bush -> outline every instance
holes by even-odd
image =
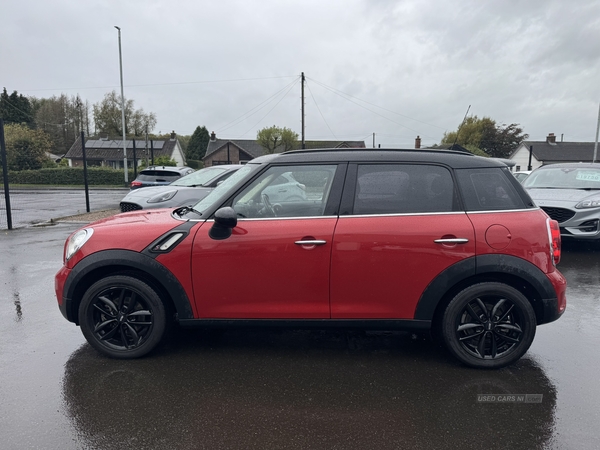
[[[8,171],[8,177],[9,183],[14,184],[62,185],[84,185],[84,172],[82,167],[58,167],[56,168],[44,168],[36,170]],[[123,170],[99,167],[95,168],[88,167],[87,172],[89,185],[104,186],[111,185],[113,186],[125,186]],[[128,170],[128,179],[133,181],[133,170]],[[2,174],[0,171],[0,181],[2,181]]]
[[[187,159],[186,161],[186,165],[194,169],[198,170],[203,168],[205,166],[204,165],[203,161],[199,160]]]

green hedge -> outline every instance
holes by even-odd
[[[84,177],[83,168],[79,167],[60,167],[56,168],[43,168],[38,170],[8,171],[8,179],[10,184],[27,184],[50,185],[84,185]],[[88,167],[87,172],[89,185],[110,185],[114,186],[118,185],[125,186],[124,177],[124,171],[110,168],[96,168]],[[133,170],[129,170],[128,177],[129,181],[134,180]],[[0,182],[3,181],[1,170],[0,172]]]
[[[186,165],[194,169],[198,170],[203,168],[205,166],[204,165],[203,161],[199,160],[186,159]]]

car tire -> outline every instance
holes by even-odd
[[[496,282],[486,282],[471,286],[458,293],[449,303],[442,318],[442,338],[449,351],[461,362],[471,367],[483,369],[494,369],[504,367],[518,360],[529,348],[534,338],[537,324],[535,313],[530,303],[524,295],[514,288],[505,284]]]
[[[165,332],[167,316],[164,304],[154,289],[146,283],[132,276],[120,275],[114,275],[102,279],[93,284],[84,294],[79,309],[79,321],[83,334],[90,345],[100,352],[112,358],[125,359],[137,358],[145,355],[154,349],[161,340]]]

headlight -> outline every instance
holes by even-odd
[[[172,190],[157,195],[147,200],[147,203],[157,203],[167,201],[173,198],[178,191],[176,190]]]
[[[65,254],[65,262],[69,260],[87,241],[92,236],[93,232],[93,228],[86,228],[78,231],[71,236],[68,240],[66,245]]]
[[[575,207],[575,208],[580,209],[591,208],[600,207],[600,199],[595,199],[593,200],[585,200],[578,203]]]

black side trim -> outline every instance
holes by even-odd
[[[170,252],[186,238],[192,228],[199,222],[187,220],[176,227],[168,231],[156,239],[143,250],[142,253],[152,258],[155,258],[161,254]],[[177,243],[173,245],[166,251],[153,251],[152,249],[159,243],[167,239],[171,235],[178,233],[184,233],[184,235]]]
[[[422,294],[417,305],[414,318],[417,320],[432,320],[439,302],[448,290],[459,282],[476,274],[476,257],[472,257],[461,261],[451,266],[439,274],[427,287]]]
[[[190,319],[194,317],[189,299],[185,291],[177,279],[168,269],[153,258],[134,251],[124,250],[106,250],[98,252],[86,257],[73,268],[66,280],[63,292],[65,316],[70,322],[77,322],[78,311],[73,299],[76,290],[88,274],[98,269],[120,266],[139,270],[147,273],[157,281],[171,296],[179,318],[184,319]]]
[[[492,254],[478,256],[464,260],[450,267],[441,273],[424,291],[415,310],[415,320],[432,320],[436,307],[446,292],[459,282],[474,275],[497,274],[506,274],[522,279],[531,285],[539,296],[543,307],[543,313],[538,325],[558,318],[557,311],[553,312],[557,307],[556,293],[550,280],[537,266],[523,259],[508,255]]]
[[[199,326],[212,327],[239,328],[262,327],[292,328],[299,329],[352,328],[370,330],[385,330],[389,331],[394,330],[417,331],[421,330],[425,331],[431,329],[431,321],[427,320],[409,320],[401,319],[397,320],[381,319],[313,319],[309,320],[303,319],[183,319],[179,320],[180,326],[192,327]]]
[[[531,284],[538,293],[542,299],[547,299],[556,298],[556,293],[552,284],[546,275],[537,266],[523,259],[517,257],[506,255],[482,255],[477,257],[477,274],[492,272],[506,273],[512,275],[522,278]]]

